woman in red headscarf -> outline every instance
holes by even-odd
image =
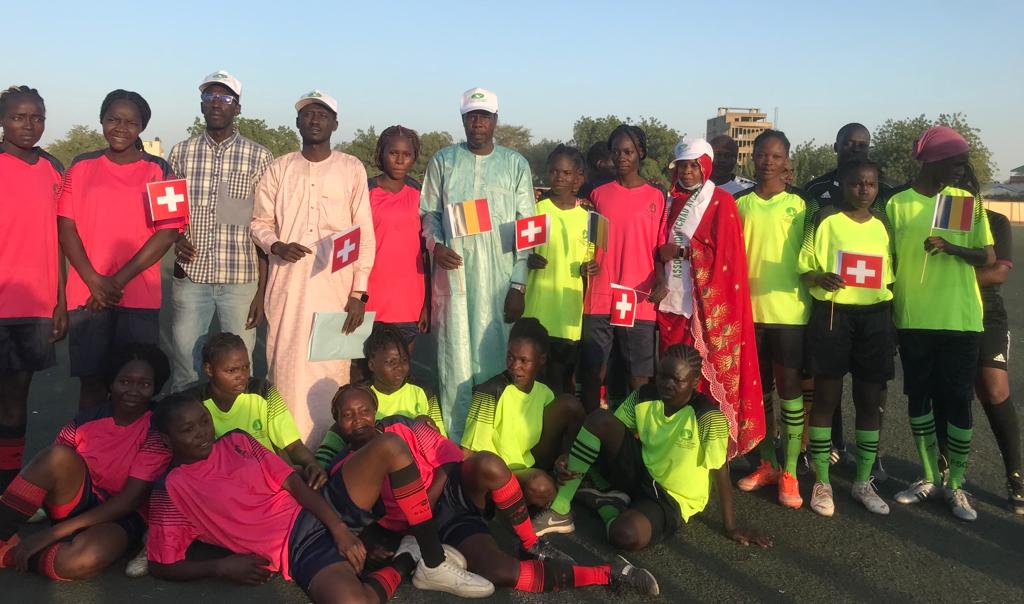
[[[730,458],[750,451],[765,436],[765,422],[741,223],[734,198],[710,181],[714,151],[704,139],[679,141],[670,167],[673,171],[673,182],[658,254],[663,263],[669,292],[659,305],[658,318],[661,352],[675,344],[684,343],[694,346],[705,360],[699,390],[710,396],[719,406],[730,422]]]

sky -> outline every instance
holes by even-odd
[[[1024,46],[1019,33],[1024,20],[1024,2],[879,1],[676,2],[535,1],[479,2],[265,2],[85,2],[5,3],[3,10],[5,57],[0,63],[0,86],[27,84],[39,89],[47,103],[47,128],[42,144],[61,138],[74,124],[98,125],[99,104],[107,92],[120,87],[142,93],[154,111],[144,138],[160,137],[168,151],[199,113],[198,84],[206,74],[225,68],[243,82],[242,115],[264,119],[271,125],[294,125],[294,102],[304,92],[319,87],[339,100],[339,143],[358,129],[402,124],[420,131],[445,130],[460,138],[459,99],[464,90],[479,85],[497,93],[503,123],[527,126],[535,138],[569,140],[575,120],[582,116],[655,117],[683,133],[703,137],[706,121],[720,106],[761,107],[793,141],[832,142],[839,126],[857,120],[874,129],[886,120],[963,111],[993,153],[1000,179],[1024,162]]]

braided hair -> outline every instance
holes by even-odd
[[[363,344],[363,354],[364,358],[369,359],[379,352],[387,351],[390,347],[395,347],[401,355],[407,356],[408,350],[405,340],[400,331],[393,324],[383,323],[376,323],[373,328],[370,335]]]
[[[122,369],[131,362],[140,361],[149,365],[153,372],[154,378],[154,393],[159,393],[170,376],[170,364],[166,355],[156,346],[150,344],[132,343],[116,351],[107,361],[104,372],[105,382],[108,386],[113,383]]]
[[[372,401],[375,409],[379,407],[379,401],[376,394],[367,383],[349,383],[340,387],[333,397],[331,403],[332,413],[337,421],[336,411],[340,405],[345,395],[354,392],[361,392],[366,394]]]
[[[512,326],[509,337],[509,342],[519,340],[532,341],[539,355],[548,353],[549,340],[549,336],[546,329],[535,317],[523,317],[516,321]]]
[[[753,144],[754,149],[756,149],[767,140],[771,138],[775,138],[781,142],[788,156],[791,146],[790,142],[785,133],[779,130],[770,129],[766,129],[757,136],[754,141]]]
[[[164,398],[154,406],[151,418],[151,425],[159,432],[166,435],[169,434],[171,419],[174,414],[180,409],[188,405],[193,404],[203,405],[202,401],[199,396],[197,390],[190,389],[185,391],[172,394]]]
[[[202,348],[201,353],[203,363],[213,363],[223,355],[232,350],[238,350],[247,351],[246,345],[240,336],[229,332],[222,332],[210,336]]]
[[[702,367],[703,360],[698,351],[691,346],[684,344],[678,344],[669,347],[663,354],[663,359],[673,358],[681,360],[687,364],[691,370],[695,372],[699,375]]]
[[[108,94],[101,103],[100,116],[101,122],[114,102],[125,100],[135,105],[139,112],[141,121],[141,130],[145,130],[152,116],[152,111],[147,101],[138,93],[121,89],[116,89]],[[143,146],[141,138],[138,138],[135,143],[136,148],[141,150]]]
[[[394,138],[405,137],[409,142],[413,149],[413,164],[418,160],[420,153],[420,140],[416,131],[400,125],[393,125],[382,131],[378,139],[373,157],[377,168],[383,170],[385,165],[385,156],[389,144]]]
[[[586,163],[582,154],[577,148],[560,144],[551,151],[547,158],[547,163],[548,169],[559,158],[563,157],[571,161],[578,171],[584,172]]]
[[[627,124],[619,124],[612,132],[609,136],[607,142],[608,149],[611,150],[615,140],[622,136],[626,136],[632,141],[638,152],[641,161],[647,157],[647,136],[644,130],[638,126]]]
[[[0,93],[0,116],[5,115],[8,109],[8,103],[15,98],[23,96],[31,97],[38,102],[45,112],[45,104],[44,100],[36,89],[30,87],[25,85],[19,85],[10,87]]]

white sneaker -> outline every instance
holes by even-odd
[[[947,497],[950,509],[954,516],[963,521],[973,521],[977,519],[977,513],[971,505],[966,491],[963,488],[949,489]]]
[[[887,516],[890,512],[889,505],[880,497],[874,487],[874,479],[870,479],[865,481],[854,481],[852,487],[852,497],[857,501],[864,505],[867,510],[873,513]]]
[[[131,578],[138,578],[148,575],[148,563],[146,545],[148,538],[148,530],[142,538],[142,546],[139,552],[126,564],[125,571],[125,575]]]
[[[48,516],[45,510],[41,506],[26,522],[31,524],[35,524],[43,522],[48,520]]]
[[[393,557],[396,557],[404,553],[408,553],[413,559],[414,563],[418,563],[422,558],[421,551],[417,542],[412,535],[405,535]],[[461,569],[467,569],[467,562],[463,554],[454,547],[447,544],[442,544],[442,548],[445,554],[446,559],[449,560]]]
[[[434,568],[427,567],[421,560],[418,564],[412,580],[414,586],[420,590],[439,591],[466,598],[483,598],[494,594],[494,585],[485,578],[460,568],[450,560],[446,560]]]
[[[916,504],[931,499],[936,499],[942,496],[942,489],[933,483],[924,480],[920,480],[910,485],[907,489],[897,493],[893,499],[902,504]]]
[[[833,516],[835,510],[833,494],[831,485],[820,482],[815,482],[812,491],[810,502],[811,509],[822,516],[829,517]]]

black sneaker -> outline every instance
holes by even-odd
[[[1024,478],[1019,471],[1010,475],[1007,482],[1008,498],[1009,507],[1015,514],[1024,515]]]
[[[571,511],[567,514],[561,514],[549,508],[543,510],[531,519],[535,534],[539,537],[551,533],[561,533],[566,534],[574,532],[575,528],[573,518]]]
[[[549,560],[554,560],[567,562],[573,564],[575,563],[574,558],[564,552],[545,539],[538,539],[532,547],[528,549],[521,549],[521,558],[528,559],[534,559],[542,561]]]
[[[618,555],[610,562],[610,587],[618,592],[624,589],[630,589],[642,595],[655,596],[660,595],[660,588],[656,579],[648,570],[634,565],[623,557]]]

